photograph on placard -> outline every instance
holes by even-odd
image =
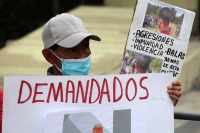
[[[128,50],[127,49],[124,58],[122,62],[121,71],[120,69],[120,74],[130,74],[147,73],[159,73],[162,67],[163,61],[162,59],[157,57],[153,57],[149,55],[143,54]]]
[[[182,10],[173,6],[168,5],[155,1],[151,0],[149,1],[148,1],[146,10],[142,24],[142,27],[153,31],[159,32],[163,34],[167,35],[177,38],[181,37],[180,36],[182,27],[184,19],[185,11]]]

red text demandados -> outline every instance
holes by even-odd
[[[102,83],[100,84],[97,80],[93,78],[89,80],[87,80],[86,84],[83,86],[82,82],[80,81],[79,80],[76,87],[75,84],[72,80],[68,80],[65,87],[63,87],[63,83],[59,81],[57,89],[55,86],[55,83],[36,83],[33,87],[28,81],[22,80],[21,83],[18,98],[18,104],[23,104],[31,100],[32,103],[36,103],[43,102],[49,103],[51,98],[55,102],[77,103],[86,103],[93,104],[95,103],[100,104],[102,103],[102,99],[103,97],[107,99],[107,102],[116,102],[120,101],[124,96],[129,102],[134,100],[136,97],[137,93],[139,89],[143,89],[141,90],[146,92],[144,96],[139,96],[139,100],[144,100],[148,98],[149,94],[147,87],[143,86],[143,81],[148,79],[148,77],[146,76],[141,77],[138,84],[133,78],[129,78],[126,83],[124,88],[123,89],[122,84],[119,78],[115,76],[112,81],[113,81],[113,83],[112,88],[109,88],[108,83],[108,79],[104,78]],[[37,89],[43,87],[49,90],[46,99],[41,99],[41,95],[45,95],[44,94],[41,90]],[[28,90],[29,93],[23,94],[27,96],[22,98],[22,95],[25,89],[29,89]],[[94,97],[93,92],[97,90],[97,94]],[[111,90],[113,95],[109,94]],[[131,90],[132,94],[129,93]],[[69,100],[70,96],[71,94],[71,100],[70,98]]]

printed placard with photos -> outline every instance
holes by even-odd
[[[155,0],[141,0],[137,2],[135,10],[128,37],[127,43],[125,47],[124,56],[122,63],[120,72],[121,74],[140,73],[155,73],[159,72],[164,73],[173,73],[173,80],[177,80],[181,72],[181,69],[185,58],[192,28],[192,26],[194,21],[195,13],[191,11],[181,8],[162,2]],[[141,64],[140,68],[138,64]],[[148,64],[148,67],[144,66]]]

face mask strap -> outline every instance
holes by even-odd
[[[60,73],[64,75],[62,72],[62,70],[55,64],[54,64],[56,67],[60,72]]]
[[[51,49],[49,49],[60,61],[62,59],[56,55]]]
[[[58,59],[62,61],[61,58],[60,58],[50,49],[49,49]],[[62,72],[62,70],[55,64],[54,64],[59,71],[64,75]]]

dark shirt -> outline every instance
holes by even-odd
[[[47,71],[47,76],[52,76],[53,74],[53,66],[52,66],[48,68]]]

